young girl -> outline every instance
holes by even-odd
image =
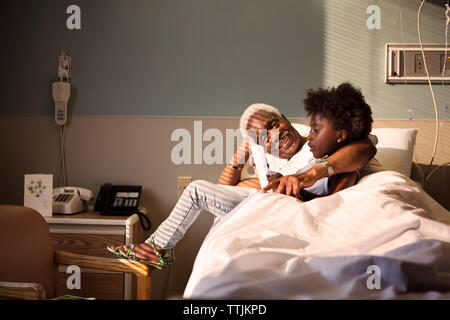
[[[342,172],[348,172],[352,168],[359,169],[373,157],[373,145],[364,141],[371,129],[370,107],[366,104],[360,92],[348,84],[343,84],[336,89],[313,91],[308,92],[308,97],[305,101],[307,111],[311,118],[311,132],[308,139],[302,137],[294,127],[276,108],[260,104],[249,106],[241,118],[241,129],[267,130],[269,134],[267,150],[272,148],[270,134],[275,128],[279,136],[278,146],[279,152],[278,158],[268,155],[269,169],[282,175],[294,173],[296,175],[281,178],[299,178],[297,172],[306,170],[308,174],[316,175],[321,170],[322,165],[310,165],[311,169],[305,168],[299,152],[308,140],[313,156],[317,158],[339,153],[339,166],[335,167]],[[252,192],[256,192],[256,189],[238,187],[240,171],[249,157],[248,146],[243,144],[236,153],[231,162],[223,171],[218,184],[197,180],[188,185],[170,215],[143,244],[115,247],[107,247],[109,251],[120,257],[145,263],[160,270],[173,261],[173,249],[177,242],[181,239],[203,208],[220,218],[227,214]],[[310,181],[312,188],[305,191],[282,189],[285,184],[280,178],[267,186],[278,186],[277,191],[307,199],[317,196],[322,196],[336,192],[355,183],[356,179],[355,173],[339,174],[329,188],[327,178],[327,190],[317,186],[324,183],[313,178],[299,181]],[[355,127],[366,127],[360,133]],[[251,186],[259,188],[258,181]],[[315,193],[314,188],[322,190]]]
[[[348,83],[344,83],[336,88],[309,90],[304,101],[306,113],[310,118],[310,133],[308,137],[308,144],[288,162],[297,163],[309,158],[310,164],[303,167],[295,173],[284,174],[281,178],[274,180],[264,188],[263,192],[272,189],[278,192],[297,197],[306,201],[322,196],[330,195],[355,184],[358,177],[358,171],[344,172],[335,175],[326,159],[343,147],[357,140],[367,139],[372,128],[371,110],[360,91]],[[312,166],[322,169],[316,173],[324,178],[317,180],[313,186],[297,181],[298,173],[303,172]],[[372,136],[370,138],[376,142],[376,137]],[[317,167],[313,164],[322,164]]]

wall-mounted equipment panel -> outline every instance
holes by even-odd
[[[398,43],[396,44],[386,43],[386,56],[385,83],[428,83],[426,72],[421,49],[419,44],[404,44]],[[432,44],[423,45],[426,60],[431,82],[442,83],[450,83],[450,48],[446,49],[444,45]],[[444,70],[444,63],[446,64]]]

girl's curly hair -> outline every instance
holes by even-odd
[[[364,97],[359,89],[347,82],[341,84],[336,88],[332,87],[327,89],[321,88],[316,90],[310,89],[307,93],[307,98],[304,100],[305,110],[308,116],[315,115],[325,118],[331,122],[336,130],[346,130],[348,135],[348,142],[350,142],[367,137],[371,131],[373,122],[371,108],[365,101]]]

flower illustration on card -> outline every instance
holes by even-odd
[[[39,198],[41,194],[45,191],[46,187],[42,182],[43,181],[40,180],[36,181],[30,181],[30,183],[27,187],[28,191],[37,198]]]

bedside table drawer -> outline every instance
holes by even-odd
[[[45,218],[49,228],[52,243],[55,249],[79,254],[104,258],[116,259],[117,257],[106,250],[107,245],[118,246],[131,243],[139,243],[145,241],[147,234],[142,228],[137,215],[125,216],[104,216],[92,211],[88,211],[74,215],[56,215]],[[81,268],[81,289],[68,289],[67,281],[70,275],[66,271],[66,267],[60,264],[54,286],[57,295],[71,294],[86,297],[94,296],[98,299],[131,299],[136,298],[136,277],[130,273],[106,272],[94,269]]]
[[[110,258],[115,258],[112,254],[106,250],[106,247],[110,245],[118,246],[124,244],[124,235],[91,234],[63,233],[51,233],[51,239],[55,250],[62,250],[80,254],[87,255]]]
[[[120,273],[104,272],[96,270],[81,270],[81,290],[67,288],[66,281],[69,275],[66,273],[65,270],[59,270],[56,282],[56,292],[58,296],[67,295],[73,295],[85,297],[95,297],[100,300],[123,299],[124,289],[124,274]],[[124,235],[92,234],[61,233],[51,233],[51,239],[55,250],[62,250],[79,254],[110,258],[116,258],[106,250],[106,246],[111,245],[122,245],[124,242]]]
[[[57,296],[72,295],[83,297],[94,297],[99,300],[119,300],[124,299],[124,274],[118,273],[87,272],[86,272],[81,272],[81,289],[68,289],[66,282],[69,275],[63,271],[58,272],[55,285],[55,292]]]

